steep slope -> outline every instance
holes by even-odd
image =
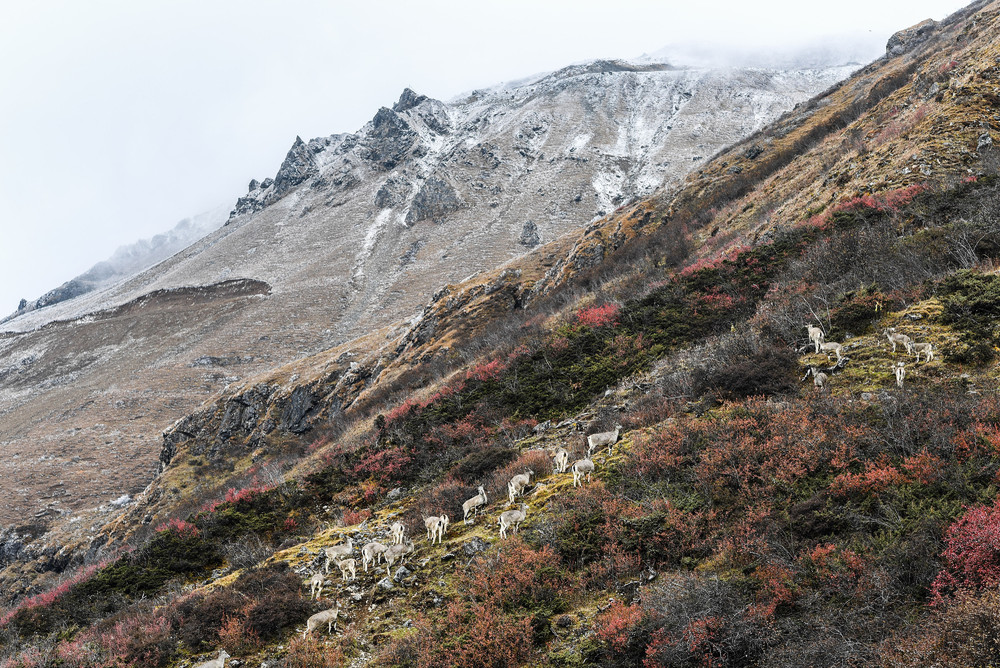
[[[227,225],[162,263],[122,283],[10,319],[0,340],[0,440],[4,457],[4,489],[14,495],[0,510],[0,526],[37,513],[43,523],[144,489],[158,467],[159,433],[228,385],[413,316],[442,285],[497,266],[663,184],[675,182],[702,159],[846,74],[850,68],[796,71],[707,71],[603,61],[569,68],[514,86],[480,91],[449,105],[405,91],[393,109],[383,108],[360,132],[295,143],[275,178],[253,183]],[[110,459],[124,463],[108,471],[90,466]]]

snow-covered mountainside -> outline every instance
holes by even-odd
[[[29,511],[51,519],[143,489],[156,471],[162,431],[227,386],[363,335],[383,343],[400,333],[393,324],[416,314],[441,287],[498,265],[583,226],[629,201],[674,184],[714,154],[850,74],[852,66],[797,70],[675,68],[666,64],[595,61],[512,84],[476,91],[448,104],[407,91],[357,132],[295,142],[273,180],[253,181],[224,226],[149,269],[115,284],[17,316],[0,327],[0,488],[12,498],[0,508],[0,526]]]
[[[190,244],[222,226],[226,219],[227,207],[221,206],[198,215],[183,219],[167,232],[120,247],[106,260],[99,262],[85,272],[34,300],[22,299],[15,312],[0,320],[1,324],[27,313],[68,300],[113,284],[138,273],[175,254]]]

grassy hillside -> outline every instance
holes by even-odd
[[[305,360],[236,391],[185,422],[163,474],[96,556],[21,595],[0,618],[0,666],[181,666],[226,650],[248,666],[506,666],[510,665],[699,666],[967,666],[1000,664],[1000,542],[1000,406],[995,391],[1000,351],[1000,181],[997,177],[1000,105],[996,92],[999,4],[979,3],[947,20],[904,54],[878,61],[763,132],[716,157],[682,189],[633,206],[504,270],[442,291],[417,323],[349,367],[343,348]],[[348,582],[332,567],[322,601],[309,601],[306,581],[326,563],[321,550],[345,540],[387,542],[394,522],[401,522],[416,546],[403,565],[364,571]],[[611,429],[623,424],[620,443],[595,454],[596,475],[576,488],[569,473],[553,473],[552,454],[561,447],[582,458],[587,434]],[[516,536],[500,539],[496,520],[507,508],[507,480],[530,468],[536,476],[525,497],[527,517]],[[310,613],[341,603],[338,632],[300,635]],[[805,335],[808,322],[843,344],[844,362],[815,354]],[[887,327],[933,347],[934,360],[921,361],[883,336]],[[448,513],[452,524],[440,545],[426,541],[423,516]],[[469,525],[462,521],[462,504],[482,485],[491,501]],[[291,407],[308,404],[302,428],[276,429]],[[802,377],[811,365],[829,374],[823,389]],[[258,405],[250,394],[265,385],[279,388]],[[891,368],[901,361],[907,372],[901,388]],[[5,576],[24,584],[24,571]]]

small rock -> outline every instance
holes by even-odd
[[[546,431],[551,428],[551,420],[547,420],[533,427],[533,432],[536,434],[540,434]]]
[[[489,547],[489,543],[478,537],[474,537],[471,541],[465,543],[462,549],[465,554],[470,557],[485,551]]]
[[[394,588],[394,586],[390,578],[386,577],[379,581],[376,586],[382,589],[386,590],[390,590]]]
[[[413,624],[411,619],[406,619],[403,624],[403,628],[412,628]]]
[[[441,556],[440,560],[443,561],[447,561],[452,559],[456,556],[454,553],[450,552]]]
[[[866,392],[861,394],[861,399],[865,401],[872,401],[874,396],[870,393]]]
[[[391,500],[395,500],[399,498],[403,493],[403,489],[398,487],[393,489],[387,494],[387,498]]]
[[[988,132],[985,132],[979,136],[978,141],[977,148],[977,152],[979,152],[986,148],[991,147],[993,143],[991,136]]]
[[[393,577],[394,582],[400,582],[405,579],[412,575],[412,571],[411,571],[404,566],[400,566]]]

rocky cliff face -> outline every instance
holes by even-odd
[[[288,363],[356,340],[346,352],[362,355],[393,343],[404,332],[394,323],[414,317],[442,286],[496,267],[582,227],[630,201],[676,182],[713,154],[848,74],[850,67],[795,71],[686,69],[599,60],[515,84],[480,90],[447,104],[406,90],[392,107],[383,107],[359,132],[295,142],[274,178],[252,182],[223,227],[150,269],[118,283],[14,318],[0,337],[0,446],[5,458],[4,490],[16,490],[16,502],[0,507],[0,526],[45,509],[43,520],[68,519],[83,510],[141,490],[160,467],[161,432],[227,387],[239,387]],[[258,400],[237,401],[226,410],[217,441],[252,439],[264,401],[275,426],[294,434],[315,417],[316,398],[307,389],[285,399],[280,381],[257,388]],[[28,483],[42,473],[65,484],[51,491]],[[262,285],[267,289],[233,293],[232,285]],[[114,459],[121,467],[96,466]]]

